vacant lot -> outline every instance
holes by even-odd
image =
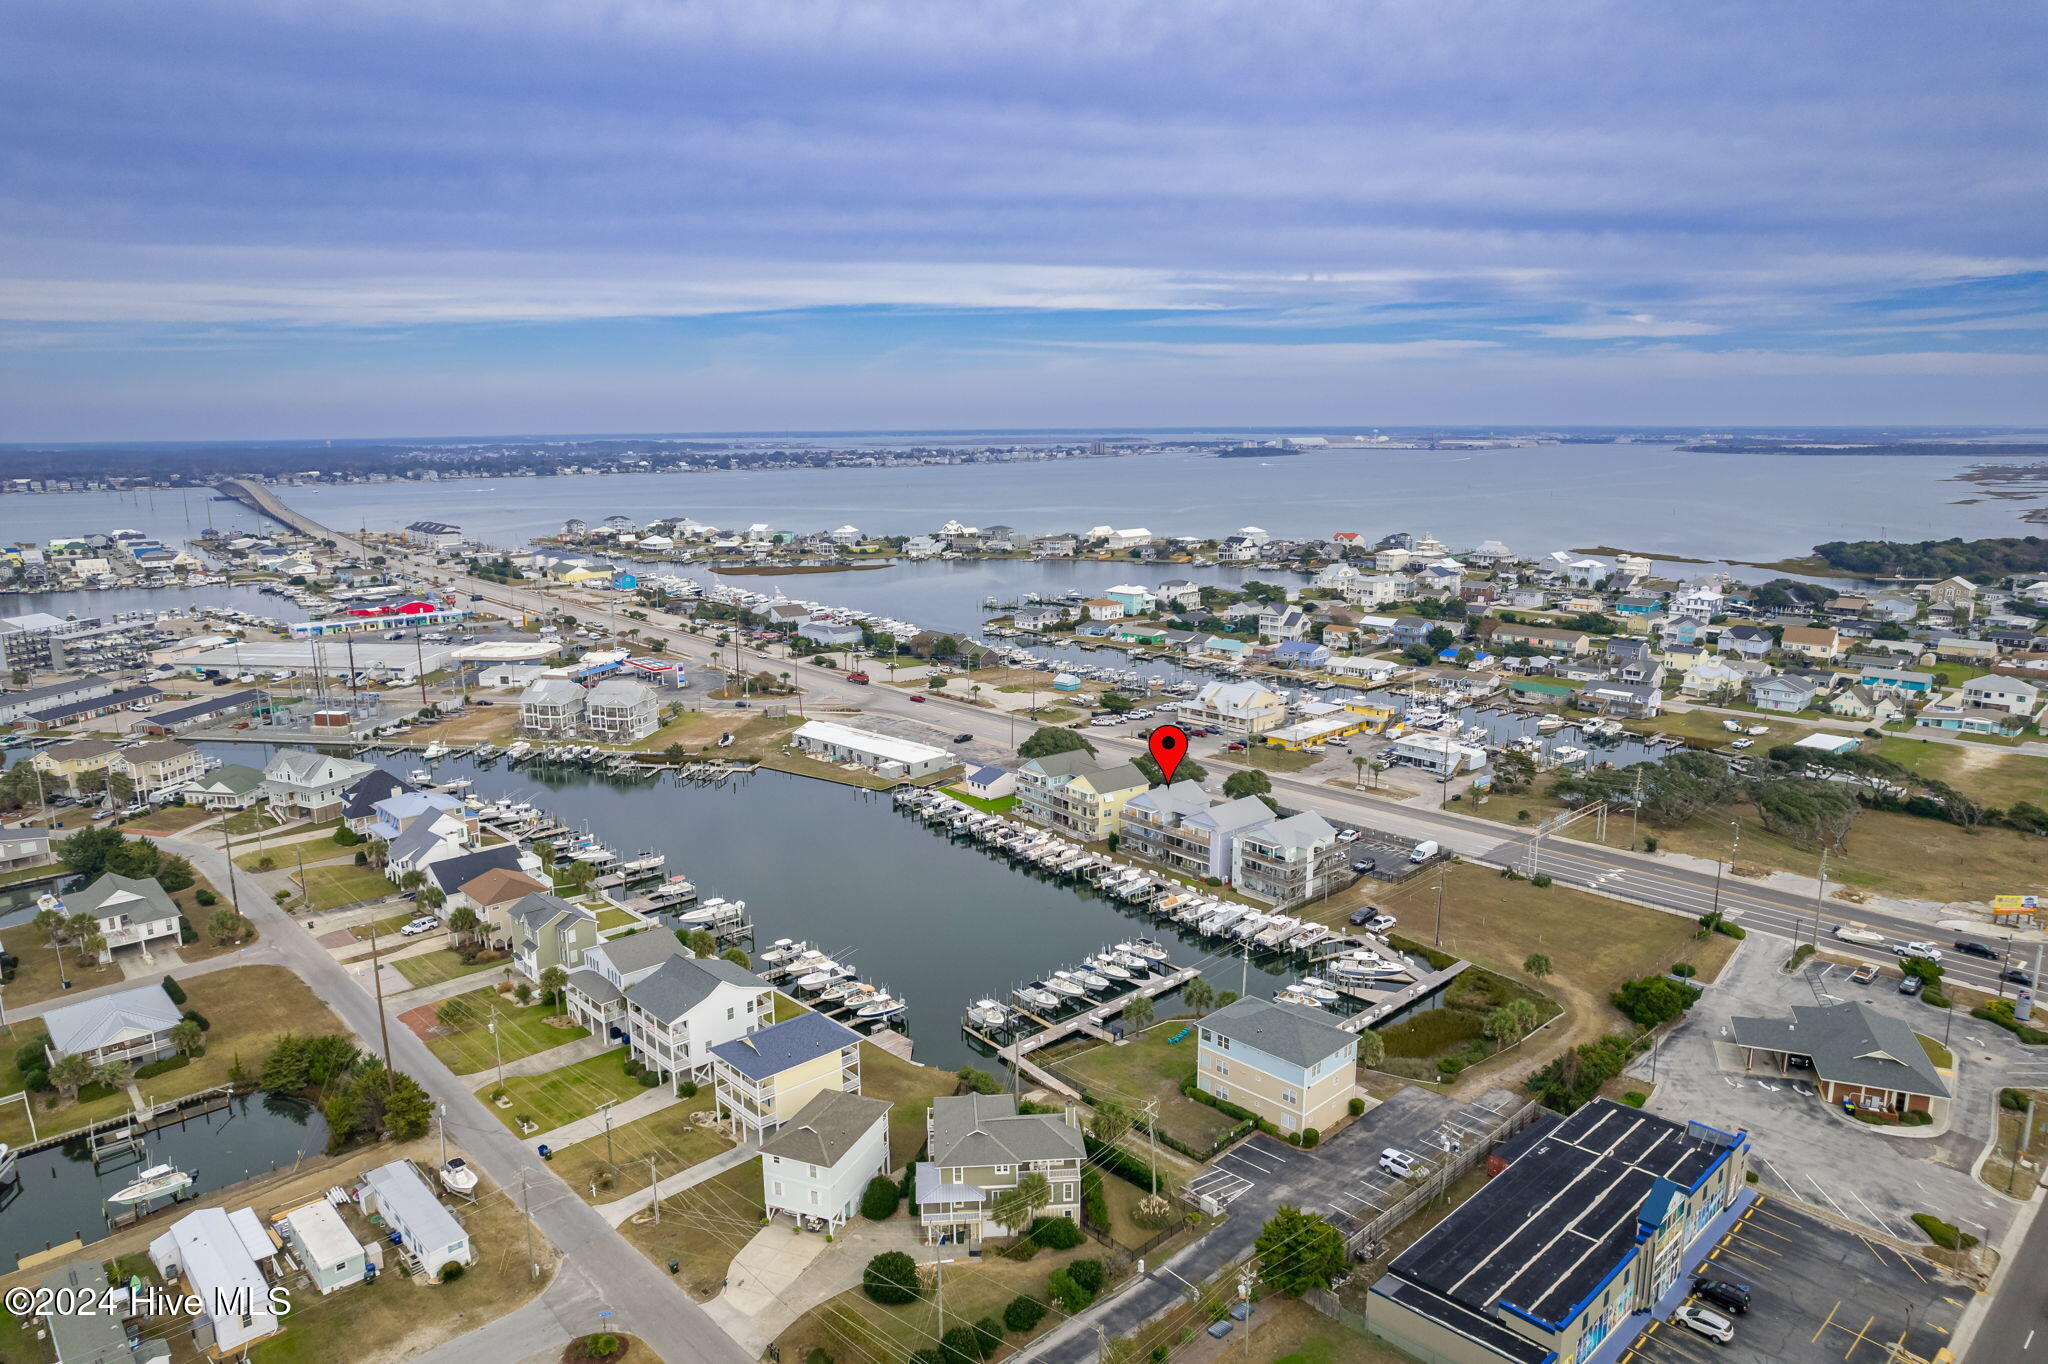
[[[732,1142],[716,1125],[694,1123],[691,1115],[710,1112],[715,1099],[708,1085],[697,1096],[632,1122],[615,1125],[608,1138],[602,1134],[555,1151],[551,1164],[556,1173],[586,1199],[602,1203],[642,1190],[650,1185],[650,1164],[665,1179],[729,1148]]]
[[[299,882],[309,897],[311,909],[324,910],[386,897],[396,893],[396,888],[379,872],[372,868],[345,862],[339,864],[306,867],[302,877],[294,872],[294,880]]]
[[[2048,803],[2048,758],[2005,752],[1994,746],[1964,746],[1905,736],[1888,736],[1877,743],[1874,750],[1882,757],[1898,762],[1923,776],[1948,783],[1972,799],[2002,808],[2023,800],[2038,804]]]
[[[766,1213],[762,1190],[761,1160],[758,1156],[718,1176],[662,1200],[659,1224],[649,1212],[637,1215],[620,1229],[629,1240],[658,1265],[679,1262],[678,1279],[692,1296],[703,1302],[718,1295],[733,1256],[761,1229]]]
[[[485,954],[476,961],[465,963],[454,950],[444,948],[414,956],[400,958],[390,963],[415,987],[438,983],[465,975],[507,967],[510,959],[503,955]]]
[[[508,691],[493,694],[491,707],[476,708],[457,716],[413,729],[411,737],[439,740],[446,743],[508,742],[516,736],[519,726],[517,692]]]
[[[1764,749],[1777,744],[1793,743],[1815,732],[1816,727],[1792,723],[1760,713],[1733,715],[1701,710],[1668,712],[1651,719],[1627,722],[1625,727],[1640,734],[1662,733],[1702,741],[1713,747],[1721,747],[1742,736],[1726,729],[1723,722],[1731,719],[1747,728],[1761,726],[1767,729],[1767,735],[1754,736],[1756,749]]]
[[[124,822],[122,826],[124,832],[135,834],[146,833],[169,834],[180,832],[217,818],[219,813],[199,806],[166,806]]]
[[[491,988],[482,988],[406,1012],[402,1019],[428,1042],[429,1047],[454,1074],[471,1074],[491,1070],[501,1059],[507,1063],[588,1036],[588,1029],[548,1021],[561,1018],[558,1009],[537,1004],[525,1006]]]
[[[280,966],[252,965],[217,972],[183,982],[188,998],[186,1008],[200,1013],[212,1025],[204,1038],[204,1053],[184,1066],[135,1082],[146,1103],[159,1103],[224,1084],[237,1058],[252,1071],[260,1066],[276,1037],[287,1032],[308,1035],[346,1032],[340,1022],[296,975]],[[37,1095],[36,1128],[44,1136],[71,1130],[126,1112],[131,1105],[125,1089],[89,1102],[48,1107],[56,1095]],[[19,1105],[0,1110],[0,1140],[17,1146],[29,1141],[28,1118]]]
[[[1190,1020],[1180,1019],[1157,1024],[1123,1045],[1098,1044],[1051,1063],[1057,1070],[1098,1098],[1119,1100],[1133,1107],[1156,1099],[1158,1128],[1199,1150],[1207,1147],[1235,1124],[1228,1116],[1181,1093],[1180,1083],[1194,1074],[1196,1065],[1196,1040]],[[1170,1040],[1186,1032],[1179,1042],[1169,1045]]]
[[[478,1096],[515,1134],[521,1131],[518,1120],[522,1115],[534,1122],[536,1135],[598,1112],[605,1101],[622,1101],[644,1092],[638,1077],[626,1075],[623,1065],[625,1054],[622,1048],[536,1076],[511,1077],[504,1086],[511,1103],[503,1109],[490,1102],[490,1095],[496,1087],[494,1082],[478,1090]]]
[[[916,1158],[925,1144],[925,1114],[933,1097],[954,1094],[959,1087],[956,1075],[907,1061],[868,1043],[860,1044],[861,1090],[868,1097],[886,1100],[892,1105],[889,1117],[889,1152],[899,1166]]]

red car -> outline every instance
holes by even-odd
[[[912,694],[908,697],[911,702],[922,703],[926,701],[926,697],[921,694]]]
[[[1248,747],[1244,742],[1231,742],[1225,746],[1226,751],[1244,751]]]

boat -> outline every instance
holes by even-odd
[[[1018,988],[1014,993],[1021,1002],[1033,1007],[1043,1009],[1056,1009],[1060,1002],[1059,997],[1041,985],[1029,985]]]
[[[806,944],[787,938],[781,938],[776,940],[765,950],[760,953],[759,960],[765,964],[773,965],[790,958],[805,950]]]
[[[1372,980],[1405,977],[1411,974],[1406,964],[1366,950],[1356,950],[1333,959],[1327,964],[1331,974],[1341,979],[1352,980]]]
[[[135,1180],[123,1188],[108,1196],[107,1202],[125,1204],[146,1203],[159,1198],[174,1196],[194,1184],[193,1174],[168,1164],[162,1164],[142,1170]]]
[[[888,995],[884,994],[879,997],[861,1006],[856,1012],[856,1018],[867,1020],[878,1020],[894,1016],[903,1012],[906,1007],[905,1003]]]
[[[448,745],[437,740],[429,744],[422,754],[423,759],[430,762],[445,756],[449,751]]]
[[[1323,1009],[1323,1003],[1308,993],[1293,986],[1281,988],[1275,995],[1276,1002],[1314,1009]]]
[[[442,1164],[439,1171],[439,1178],[444,1187],[455,1193],[468,1194],[474,1190],[479,1182],[477,1172],[468,1166],[463,1157],[452,1157]]]
[[[850,972],[849,968],[829,959],[825,959],[794,982],[798,989],[814,990]]]
[[[1085,968],[1075,968],[1069,975],[1089,990],[1097,992],[1107,991],[1113,987],[1109,978],[1095,971]]]
[[[1086,959],[1084,964],[1096,972],[1117,981],[1128,981],[1131,977],[1131,971],[1120,963],[1114,960],[1107,954],[1103,954]]]
[[[1168,961],[1169,955],[1167,951],[1161,944],[1149,939],[1139,939],[1130,944],[1130,950],[1149,961],[1162,964]],[[1166,908],[1163,903],[1160,908]]]
[[[969,1018],[976,1024],[990,1028],[1001,1028],[1007,1026],[1010,1017],[1009,1012],[996,1001],[991,999],[977,1000],[969,1009]]]
[[[1046,984],[1055,992],[1072,997],[1083,996],[1087,991],[1087,987],[1067,971],[1053,971],[1047,979]]]
[[[407,779],[410,784],[417,786],[425,786],[434,784],[434,776],[430,771],[424,768],[417,768],[409,771]]]
[[[1339,993],[1333,989],[1319,977],[1311,975],[1303,977],[1295,984],[1294,988],[1307,994],[1320,1003],[1334,1003],[1340,998]]]

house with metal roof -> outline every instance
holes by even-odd
[[[181,1021],[182,1013],[158,983],[96,996],[51,1010],[43,1016],[53,1055],[81,1054],[96,1065],[108,1061],[139,1065],[173,1054],[169,1031]]]
[[[914,1197],[928,1243],[977,1246],[985,1236],[1012,1236],[1024,1229],[995,1221],[995,1205],[1002,1194],[1033,1174],[1046,1178],[1051,1198],[1038,1215],[1078,1218],[1082,1168],[1087,1159],[1076,1108],[1053,1114],[1020,1114],[1013,1096],[970,1094],[935,1098],[927,1114],[927,1161],[919,1162],[914,1173]]]
[[[191,1321],[192,1342],[202,1354],[217,1359],[245,1351],[248,1347],[285,1329],[270,1296],[270,1286],[264,1267],[278,1252],[251,1208],[230,1210],[214,1207],[190,1212],[149,1244],[149,1258],[166,1281],[181,1279],[205,1307]]]
[[[106,1272],[97,1259],[79,1259],[55,1269],[40,1281],[42,1319],[58,1364],[161,1364],[171,1358],[170,1345],[161,1336],[144,1334],[141,1328],[149,1319],[141,1317],[134,1326],[124,1325],[121,1313],[98,1310],[108,1288]]]
[[[474,1257],[468,1233],[437,1197],[411,1161],[402,1159],[366,1172],[361,1185],[361,1206],[366,1213],[378,1215],[399,1239],[399,1248],[418,1273],[431,1282],[437,1280],[448,1265],[469,1265]]]
[[[1250,1111],[1272,1123],[1283,1134],[1331,1127],[1344,1115],[1354,1091],[1357,1038],[1314,1009],[1255,998],[1240,999],[1199,1020],[1196,1083],[1205,1092]]]
[[[770,1217],[785,1213],[803,1225],[832,1230],[852,1219],[868,1181],[889,1174],[888,1102],[841,1090],[820,1090],[761,1147],[764,1204]]]
[[[373,764],[305,749],[281,749],[273,755],[264,772],[264,793],[273,812],[321,820],[338,817],[346,791],[373,769]]]
[[[239,810],[248,808],[261,798],[264,776],[261,771],[243,764],[226,764],[197,778],[185,796],[187,803],[196,804],[212,810]]]
[[[199,697],[171,709],[154,712],[136,724],[139,732],[163,735],[173,734],[211,721],[217,722],[253,714],[269,703],[269,693],[260,689],[240,689]]]
[[[1652,1320],[1647,1314],[1705,1255],[1750,1196],[1745,1187],[1748,1138],[1695,1123],[1681,1124],[1600,1098],[1578,1110],[1524,1148],[1476,1193],[1396,1257],[1371,1288],[1365,1309],[1368,1329],[1414,1356],[1454,1364],[1550,1364],[1616,1356],[1618,1347]]]
[[[793,1118],[816,1093],[826,1090],[860,1091],[859,1034],[819,1013],[805,1013],[711,1047],[718,1114],[742,1140],[760,1140]]]
[[[1828,1006],[1794,1005],[1788,1018],[1732,1017],[1733,1038],[1748,1071],[1762,1065],[1784,1076],[1796,1069],[1810,1072],[1822,1101],[1851,1110],[1862,1109],[1885,1113],[1923,1112],[1939,1120],[1952,1096],[1949,1087],[1908,1023],[1855,1001]]]

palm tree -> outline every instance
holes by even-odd
[[[388,842],[380,838],[373,838],[363,845],[363,850],[366,855],[369,864],[381,870],[385,864],[385,860],[388,853]]]
[[[188,1055],[195,1051],[202,1043],[203,1031],[198,1023],[188,1018],[172,1026],[169,1032],[169,1040],[179,1053]]]
[[[77,1090],[92,1081],[95,1067],[87,1057],[79,1053],[70,1053],[58,1057],[49,1068],[49,1079],[68,1097],[75,1097]]]
[[[1134,1029],[1142,1029],[1153,1021],[1156,1016],[1156,1010],[1150,997],[1139,995],[1130,1000],[1123,1008],[1124,1021]]]
[[[558,1002],[568,980],[568,974],[565,969],[558,965],[546,968],[541,974],[539,983],[544,994],[551,1003]]]
[[[426,885],[417,892],[416,902],[419,907],[429,912],[437,912],[446,901],[446,893],[436,886]]]
[[[112,1087],[121,1085],[129,1079],[129,1071],[126,1064],[117,1060],[106,1060],[93,1067],[92,1079],[94,1083]]]
[[[482,921],[472,907],[465,905],[454,910],[450,915],[448,921],[449,928],[461,940],[471,940],[478,934]]]
[[[1369,760],[1363,755],[1355,755],[1352,759],[1355,771],[1354,789],[1363,789],[1363,774]]]
[[[1204,978],[1196,977],[1188,982],[1182,989],[1182,999],[1194,1012],[1198,1017],[1214,1005],[1216,993],[1213,986]]]
[[[401,891],[417,891],[426,884],[426,874],[422,869],[414,868],[401,873],[396,882]]]

